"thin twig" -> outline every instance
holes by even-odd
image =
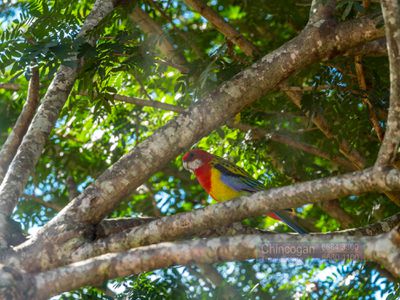
[[[343,139],[339,139],[330,129],[328,123],[322,115],[318,113],[314,113],[311,117],[312,121],[328,139],[332,139],[336,140],[339,144],[339,149],[342,154],[353,164],[356,169],[360,170],[364,168],[366,164],[365,159],[355,150],[351,148],[349,142]],[[297,107],[301,108],[301,102],[302,94],[298,92],[288,91],[290,90],[285,90],[286,94],[289,98]]]
[[[17,91],[22,87],[18,84],[12,83],[0,83],[0,89],[4,89],[9,90]]]
[[[344,56],[354,56],[358,55],[367,56],[373,56],[371,57],[378,56],[387,56],[386,38],[382,38],[371,42],[357,46],[357,47],[350,49],[344,53]]]
[[[353,164],[355,170],[360,170],[364,169],[366,165],[365,158],[356,150],[351,148],[349,143],[346,139],[341,139],[332,132],[328,124],[328,123],[322,115],[323,114],[315,113],[310,117],[312,121],[328,139],[332,139],[337,141],[339,145],[339,149],[342,154]],[[301,108],[301,93],[290,91],[286,91],[285,93],[294,104],[300,108]],[[389,192],[385,192],[386,196],[397,205],[400,206],[400,198],[397,193]]]
[[[48,201],[44,201],[41,197],[35,196],[36,195],[23,194],[23,197],[30,200],[35,202],[43,206],[54,210],[58,212],[62,210],[63,207],[59,205]]]
[[[206,19],[215,26],[215,28],[236,45],[248,56],[252,57],[259,53],[257,48],[239,32],[228,23],[217,13],[212,9],[205,3],[200,0],[184,0],[184,2],[202,15]]]
[[[241,123],[230,123],[229,126],[246,132],[251,130],[252,137],[256,139],[265,138],[303,151],[304,152],[323,158],[335,164],[340,165],[344,167],[348,170],[354,170],[351,164],[346,160],[339,157],[333,157],[329,154],[312,145],[307,144],[303,142],[297,141],[290,137],[280,134],[273,132],[272,133],[257,127]]]
[[[364,69],[362,63],[362,57],[358,55],[354,57],[354,60],[355,68],[360,89],[362,90],[364,95],[363,94],[362,100],[364,103],[368,108],[370,116],[370,121],[380,142],[384,139],[383,138],[384,134],[379,122],[377,115],[374,108],[372,104],[366,95],[367,87],[364,71]]]

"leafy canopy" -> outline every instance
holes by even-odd
[[[40,72],[41,96],[45,93],[54,74],[60,64],[70,64],[69,57],[75,53],[85,61],[73,90],[52,133],[37,167],[13,216],[26,232],[46,224],[58,211],[37,199],[63,207],[69,200],[69,182],[72,177],[78,191],[82,190],[109,166],[175,116],[174,112],[146,106],[138,106],[114,100],[115,93],[166,103],[185,108],[250,64],[251,60],[218,32],[198,13],[193,11],[181,1],[141,1],[118,8],[90,34],[100,34],[96,45],[91,45],[75,38],[94,1],[49,1],[33,0],[29,1],[5,1],[0,7],[0,73],[3,81],[20,84],[20,91],[0,90],[0,143],[4,142],[17,118],[25,100],[31,68],[37,66]],[[339,57],[323,62],[317,63],[291,77],[288,84],[298,87],[311,87],[302,94],[302,109],[297,108],[282,91],[269,93],[241,112],[239,121],[272,134],[281,134],[296,142],[313,145],[331,157],[343,157],[339,150],[340,141],[345,140],[365,158],[367,166],[373,164],[380,144],[371,125],[368,107],[361,99],[367,96],[378,116],[380,124],[384,127],[388,102],[388,65],[386,57],[362,57],[368,90],[361,89],[357,80],[353,57]],[[229,284],[237,288],[246,299],[283,299],[291,297],[298,299],[340,299],[344,297],[370,299],[390,294],[393,299],[399,296],[399,286],[388,281],[364,263],[348,262],[344,263],[310,260],[304,262],[292,261],[252,261],[218,264],[217,269]],[[269,187],[273,187],[338,174],[347,170],[333,162],[264,137],[256,139],[250,134],[228,126],[223,126],[198,142],[197,146],[221,156],[229,157]],[[212,0],[209,5],[258,47],[261,53],[268,53],[297,35],[308,20],[309,2],[265,0],[240,1],[229,0]],[[126,198],[110,217],[175,214],[208,205],[211,201],[189,173],[182,169],[180,156],[163,170],[155,174],[135,193]],[[177,267],[120,279],[110,283],[130,299],[199,299],[216,298],[224,287],[215,287],[204,279],[198,280],[196,267]],[[354,218],[354,225],[363,225],[377,221],[399,210],[385,195],[369,194],[340,199],[341,207]],[[189,72],[184,74],[168,64],[168,59],[156,47],[162,40],[145,34],[129,18],[136,4],[144,10],[162,29],[185,59]],[[317,229],[325,232],[339,229],[341,225],[316,204],[297,209],[298,215],[311,221]],[[339,1],[337,12],[339,19],[349,19],[365,12],[358,1]],[[107,299],[106,295],[99,288],[86,288],[61,296],[65,300],[78,296],[84,299]],[[323,114],[336,138],[327,139],[310,120],[317,114]],[[283,231],[288,229],[270,219],[258,218],[246,221],[249,225]],[[379,4],[372,4],[367,12],[379,11]]]

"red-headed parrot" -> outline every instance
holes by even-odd
[[[183,164],[184,168],[194,173],[199,183],[212,198],[219,202],[226,201],[244,195],[266,189],[264,185],[250,176],[247,172],[229,161],[200,149],[194,149],[187,152],[183,157]],[[290,212],[283,210],[276,210],[269,215],[274,218],[282,221],[295,231],[302,235],[308,232],[293,219]]]

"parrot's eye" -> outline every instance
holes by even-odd
[[[188,159],[191,160],[194,158],[194,153],[189,153]]]

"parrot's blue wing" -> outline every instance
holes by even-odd
[[[221,179],[223,183],[224,183],[233,189],[239,192],[244,192],[253,193],[259,191],[266,189],[265,188],[262,183],[254,179],[242,169],[234,165],[232,166],[230,162],[219,162],[215,164],[214,163],[214,167],[221,172]]]
[[[222,159],[219,159],[213,163],[213,167],[221,172],[221,181],[231,188],[239,192],[254,193],[265,189],[264,185],[250,176],[247,172],[230,162]],[[295,231],[300,234],[306,234],[307,230],[302,227],[297,221],[290,216],[290,210],[287,211],[283,210],[275,210],[271,211],[276,215],[275,216],[285,223]]]

